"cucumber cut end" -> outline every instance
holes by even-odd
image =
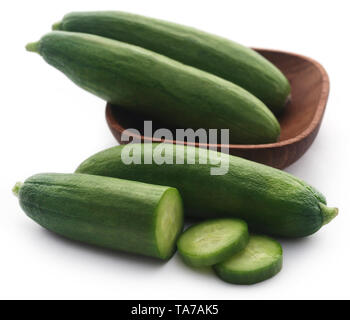
[[[61,21],[54,23],[52,26],[52,30],[63,30],[61,29],[62,25],[62,21]]]
[[[173,188],[169,188],[163,195],[157,208],[156,217],[156,240],[160,258],[164,259],[168,259],[172,256],[175,251],[176,242],[179,236],[183,229],[183,206],[182,199],[177,189]]]
[[[274,276],[281,270],[283,257],[281,245],[276,241],[265,236],[252,235],[246,248],[244,249],[227,260],[214,266],[214,270],[221,279],[227,282],[237,284],[254,284],[268,279]]]
[[[23,183],[21,182],[17,182],[13,188],[12,189],[13,194],[17,197],[18,197],[21,186],[22,188]]]
[[[39,41],[37,42],[31,42],[27,44],[25,48],[26,48],[26,50],[30,52],[34,52],[39,53],[39,46],[40,42]]]
[[[325,225],[329,223],[331,221],[337,216],[339,211],[338,208],[332,207],[328,207],[322,203],[319,203],[320,208],[322,212],[323,218],[323,225]]]

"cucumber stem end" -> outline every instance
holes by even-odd
[[[39,42],[30,42],[32,43],[28,43],[25,48],[26,48],[26,50],[30,52],[34,52],[39,53]]]
[[[52,26],[52,30],[61,30],[61,28],[62,22],[61,21],[54,23]]]
[[[18,197],[20,188],[22,187],[23,183],[21,182],[17,182],[13,188],[12,189],[13,194]]]
[[[338,208],[332,207],[328,207],[322,203],[319,203],[319,205],[323,215],[323,225],[325,225],[327,224],[337,216],[339,211]]]

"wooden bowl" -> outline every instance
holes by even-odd
[[[296,54],[278,51],[262,49],[254,49],[274,64],[283,72],[290,82],[291,86],[291,99],[286,107],[285,111],[278,119],[281,126],[281,135],[279,141],[275,143],[255,145],[229,145],[229,150],[230,154],[238,156],[274,167],[279,168],[285,168],[300,158],[312,144],[319,130],[321,124],[327,101],[329,92],[329,79],[327,74],[323,67],[317,62],[312,59]],[[142,141],[149,141],[158,142],[161,140],[143,136],[143,120],[153,120],[149,117],[146,118],[116,106],[107,103],[106,114],[106,119],[111,130],[116,139],[122,144],[128,143],[132,137],[136,137]],[[135,134],[127,130],[127,128],[134,128],[140,131],[142,136],[135,136]],[[176,143],[184,143],[187,145],[194,145],[202,147],[207,147],[207,145],[200,145],[197,143],[176,141]],[[159,128],[165,128],[159,123],[153,121],[153,131]],[[126,136],[130,137],[129,141],[121,141],[121,135],[123,131]],[[169,141],[165,140],[166,142],[175,143],[173,140]],[[219,151],[221,145],[217,145]]]

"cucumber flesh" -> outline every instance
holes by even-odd
[[[215,219],[200,223],[189,228],[180,236],[177,244],[179,252],[185,263],[191,266],[197,267],[214,265],[227,259],[244,248],[248,244],[249,236],[247,224],[243,221],[238,219]]]
[[[214,269],[217,275],[223,280],[230,283],[239,284],[252,284],[257,283],[272,277],[280,271],[282,267],[282,247],[278,242],[265,236],[252,235],[246,248],[225,261],[214,266]]]
[[[183,224],[183,212],[182,201],[181,197],[179,193],[176,189],[171,188],[166,191],[161,199],[159,204],[156,210],[157,211],[156,216],[156,240],[159,252],[160,257],[163,259],[167,259],[171,257],[174,252],[174,245],[180,234],[182,230]]]

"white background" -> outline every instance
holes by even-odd
[[[12,1],[0,3],[1,56],[0,63],[1,123],[0,178],[0,298],[96,299],[297,299],[350,298],[350,232],[349,144],[350,138],[349,83],[350,65],[348,35],[350,29],[348,1],[178,1],[88,1]],[[284,267],[281,273],[271,280],[252,286],[238,286],[226,284],[210,273],[194,271],[183,264],[177,255],[165,265],[147,258],[103,250],[69,241],[46,231],[24,215],[11,191],[13,184],[38,172],[72,172],[82,160],[96,152],[116,144],[105,122],[103,101],[78,88],[57,71],[48,65],[38,56],[24,51],[26,42],[38,40],[58,20],[67,12],[81,10],[122,10],[168,20],[196,27],[232,39],[245,45],[285,50],[309,56],[323,64],[330,76],[331,92],[323,124],[317,139],[305,156],[286,170],[315,186],[326,195],[329,204],[340,207],[340,215],[331,223],[312,236],[305,239],[282,241],[284,252]]]

